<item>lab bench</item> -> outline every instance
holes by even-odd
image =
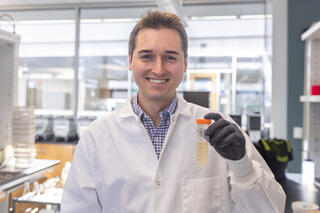
[[[8,212],[9,206],[9,201],[10,196],[9,195],[10,193],[24,185],[25,182],[32,181],[36,180],[42,177],[45,172],[49,170],[54,166],[60,163],[60,161],[58,160],[35,159],[29,167],[25,169],[18,170],[4,167],[0,169],[0,188],[1,198],[2,196],[4,201],[0,202],[0,212]]]
[[[52,202],[44,202],[36,201],[38,202],[25,200],[19,200],[18,198],[14,198],[16,199],[13,199],[13,213],[18,213],[33,212],[31,211],[37,212],[41,209],[46,209],[49,205],[51,210],[54,212],[60,212],[60,203]]]
[[[63,181],[58,177],[44,181],[40,185],[39,182],[34,182],[31,191],[29,186],[25,187],[28,190],[25,190],[22,196],[18,197],[14,197],[12,201],[12,213],[39,212],[45,212],[56,213],[60,212],[60,206],[62,198],[63,190]]]
[[[314,185],[305,186],[289,178],[279,181],[279,182],[283,188],[286,194],[286,200],[285,213],[292,213],[291,203],[295,201],[305,201],[314,203],[318,205],[320,205],[320,188],[319,188]]]

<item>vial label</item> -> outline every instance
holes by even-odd
[[[207,142],[199,141],[198,140],[196,147],[196,159],[199,166],[202,167],[207,163],[208,159],[208,144]]]

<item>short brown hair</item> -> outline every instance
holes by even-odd
[[[171,13],[158,11],[152,11],[150,10],[140,19],[131,32],[129,40],[129,54],[132,59],[133,52],[135,48],[136,44],[136,38],[140,30],[146,28],[156,29],[165,28],[176,30],[179,34],[181,39],[182,47],[183,53],[184,51],[184,55],[185,59],[187,57],[188,41],[187,35],[185,29],[181,20],[177,15]]]

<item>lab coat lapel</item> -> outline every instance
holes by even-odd
[[[136,147],[132,147],[134,148],[138,150],[139,150],[140,156],[140,157],[145,159],[145,164],[148,164],[154,172],[155,174],[155,171],[158,166],[158,160],[156,155],[154,149],[153,145],[148,135],[148,133],[143,124],[135,113],[133,112],[130,100],[129,100],[119,109],[117,118],[119,123],[125,129],[131,129],[131,131],[136,133],[129,134],[132,135],[132,140],[127,141],[130,143],[136,143]]]
[[[184,119],[190,117],[191,115],[191,111],[190,107],[184,99],[180,97],[178,97],[178,103],[176,112],[171,116],[170,121],[170,125],[167,133],[165,139],[162,150],[160,155],[159,162],[158,173],[161,166],[162,167],[168,164],[170,165],[171,164],[175,162],[171,162],[169,161],[174,161],[175,157],[177,157],[178,153],[176,152],[180,152],[183,153],[184,146],[178,140],[184,138],[176,135],[182,132],[180,131],[176,132],[177,125],[181,125],[180,119]],[[176,144],[171,144],[174,143]]]

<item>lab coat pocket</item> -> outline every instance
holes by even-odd
[[[188,179],[183,181],[181,185],[181,192],[183,209],[183,213],[217,213],[221,212],[222,204],[221,182],[219,176],[214,178],[210,178]]]

